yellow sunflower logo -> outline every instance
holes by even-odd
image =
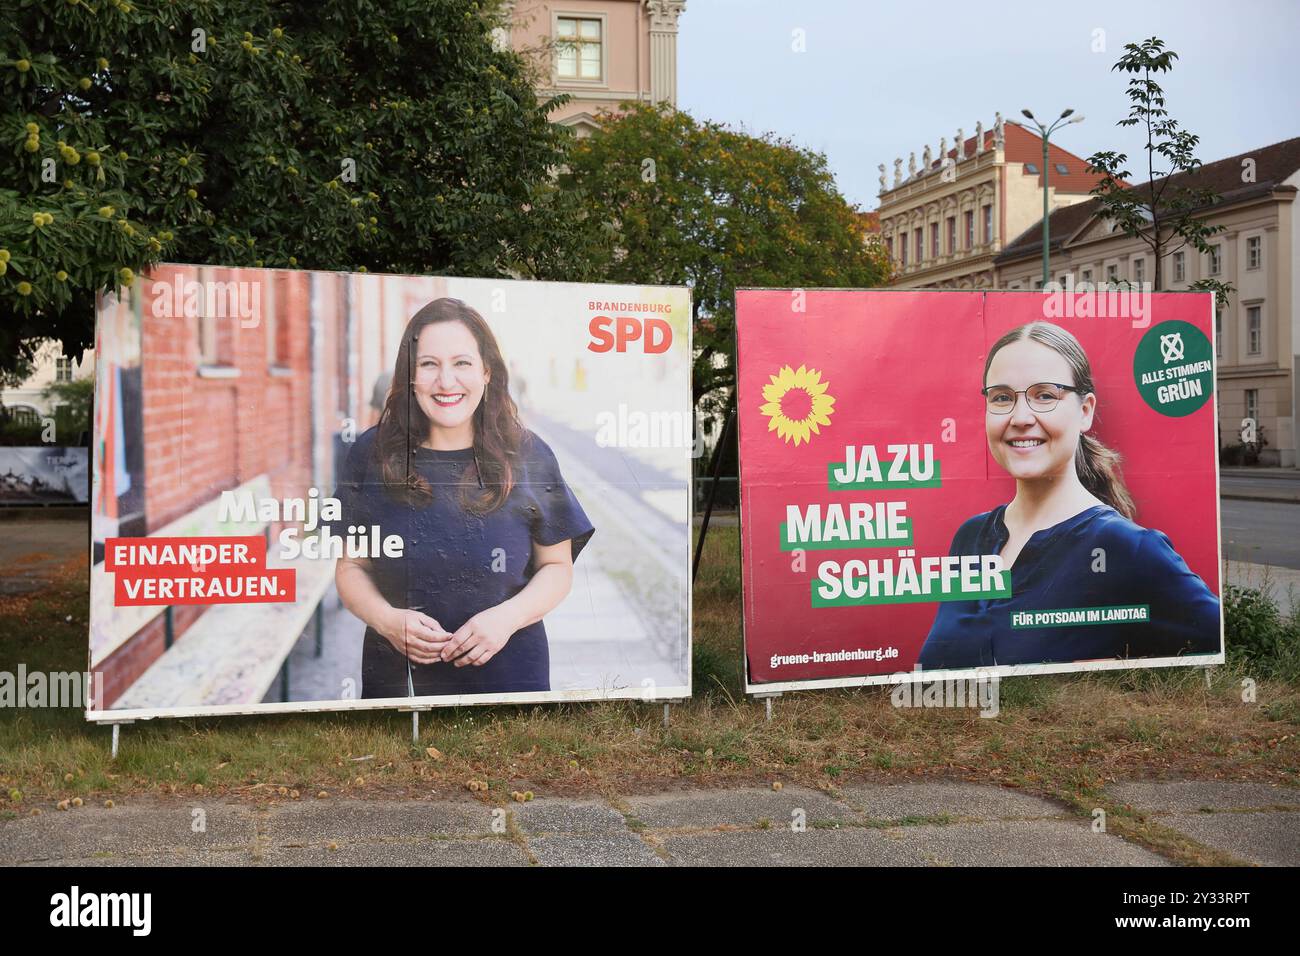
[[[812,434],[819,434],[819,426],[829,426],[835,398],[826,393],[829,383],[821,381],[821,372],[802,365],[795,371],[789,366],[782,367],[777,375],[770,376],[770,383],[763,387],[764,404],[759,411],[770,418],[768,430],[775,431],[786,442],[793,440],[796,446],[802,442],[810,442]]]

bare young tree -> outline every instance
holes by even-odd
[[[1165,94],[1155,80],[1156,74],[1169,72],[1179,56],[1155,36],[1137,44],[1129,43],[1112,69],[1133,75],[1126,91],[1131,103],[1129,114],[1116,125],[1144,128],[1147,181],[1139,186],[1129,186],[1128,154],[1104,150],[1091,155],[1086,162],[1103,177],[1091,192],[1101,204],[1100,214],[1112,222],[1128,236],[1141,240],[1151,251],[1154,259],[1154,291],[1164,290],[1164,258],[1189,245],[1204,253],[1210,253],[1209,238],[1224,229],[1197,217],[1220,200],[1214,190],[1190,185],[1189,178],[1202,164],[1194,155],[1200,137],[1182,128],[1167,112]],[[1216,279],[1200,279],[1190,287],[1215,292],[1221,303],[1232,290],[1230,285]]]

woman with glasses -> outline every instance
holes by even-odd
[[[1011,577],[1012,597],[942,603],[917,663],[924,669],[933,669],[1154,657],[1217,652],[1220,648],[1220,601],[1188,567],[1163,533],[1134,524],[1135,506],[1121,476],[1118,455],[1090,434],[1098,402],[1089,362],[1077,339],[1065,329],[1047,322],[1034,322],[1007,332],[990,349],[984,375],[986,437],[994,459],[1017,481],[1013,501],[967,520],[956,533],[949,554],[998,554]],[[1114,608],[1130,608],[1128,612],[1108,612],[1111,623],[1056,623],[1042,627],[1022,612]]]
[[[549,691],[550,685],[549,645],[542,619],[570,592],[574,561],[595,530],[563,478],[551,448],[521,424],[509,392],[507,367],[491,330],[479,314],[460,300],[441,298],[418,310],[405,329],[379,423],[358,437],[350,453],[338,492],[344,523],[402,536],[402,556],[339,560],[335,581],[342,603],[366,624],[362,660],[362,697],[371,698]]]

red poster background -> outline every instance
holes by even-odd
[[[937,603],[811,608],[810,592],[821,559],[895,555],[896,551],[807,551],[807,571],[792,571],[792,552],[780,551],[778,530],[788,504],[906,501],[917,555],[947,555],[955,531],[967,518],[1012,500],[1016,485],[989,454],[986,440],[982,374],[988,347],[1009,329],[1038,319],[1054,322],[1077,336],[1091,363],[1099,400],[1092,433],[1123,456],[1123,475],[1137,506],[1136,523],[1165,532],[1191,569],[1220,595],[1215,396],[1190,415],[1179,419],[1158,414],[1139,395],[1133,372],[1134,350],[1150,327],[1168,320],[1188,321],[1212,339],[1213,295],[1163,292],[1146,296],[1148,312],[1143,318],[1046,316],[1042,292],[745,290],[736,292],[738,403],[745,642],[750,684],[884,675],[912,669],[938,609]],[[827,488],[827,462],[843,461],[845,445],[874,444],[886,464],[886,444],[931,442],[941,467],[942,488],[834,491]],[[817,369],[835,401],[829,424],[797,447],[769,429],[762,388],[784,367]],[[795,664],[771,668],[770,656],[890,646],[900,651],[893,660]],[[946,419],[956,421],[955,442],[942,441]]]

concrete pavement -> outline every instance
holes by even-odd
[[[1190,837],[1202,845],[1223,851],[1241,861],[1258,865],[1294,866],[1300,863],[1300,789],[1249,783],[1230,783],[1219,781],[1182,781],[1162,783],[1127,783],[1110,787],[1111,798],[1144,811],[1147,816]]]
[[[1300,569],[1300,504],[1269,501],[1223,498],[1220,503],[1222,554],[1225,560],[1243,561],[1261,565]]]
[[[123,798],[115,809],[92,806],[0,821],[0,864],[89,866],[198,865],[572,866],[813,865],[925,866],[1004,865],[1166,866],[1170,860],[1117,836],[1092,830],[1089,821],[1050,801],[1018,791],[977,784],[939,781],[901,784],[847,783],[831,794],[799,787],[693,790],[593,799],[543,799],[497,807],[456,795],[434,794],[422,801],[306,799],[262,806],[206,800]],[[1193,781],[1116,784],[1109,796],[1245,864],[1288,865],[1300,864],[1300,788]]]
[[[1242,587],[1267,589],[1283,615],[1289,614],[1294,609],[1300,606],[1300,570],[1255,564],[1237,561],[1224,561],[1225,582]]]

